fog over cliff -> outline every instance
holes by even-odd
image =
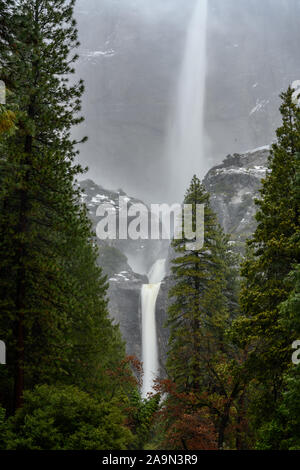
[[[78,0],[76,9],[81,45],[77,76],[85,79],[86,87],[83,103],[83,112],[86,118],[85,124],[75,134],[88,134],[90,140],[81,148],[81,162],[90,168],[89,177],[106,187],[115,188],[121,187],[128,193],[151,202],[161,202],[165,200],[169,168],[164,158],[164,147],[167,124],[172,112],[187,28],[195,4],[194,0]],[[241,152],[270,143],[280,119],[278,109],[280,101],[278,95],[293,81],[300,78],[300,57],[299,53],[300,31],[297,21],[300,11],[300,0],[209,0],[207,43],[207,71],[205,112],[206,150],[205,164],[199,173],[201,177],[215,164],[220,162],[227,153]]]

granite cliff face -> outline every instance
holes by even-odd
[[[147,278],[143,279],[132,272],[124,271],[123,272],[116,274],[111,278],[109,280],[109,288],[108,292],[110,316],[119,324],[122,335],[126,342],[126,350],[128,355],[133,355],[140,359],[142,354],[141,317],[140,298],[141,290],[143,283],[147,283]]]
[[[103,266],[105,271],[109,276],[109,311],[111,316],[120,326],[121,331],[127,345],[127,353],[142,360],[141,329],[141,286],[149,281],[146,274],[151,266],[158,258],[167,257],[166,269],[168,274],[162,283],[156,304],[156,315],[158,342],[161,375],[165,375],[165,365],[168,341],[168,329],[164,327],[167,317],[167,310],[169,302],[168,294],[171,284],[170,274],[171,266],[171,260],[174,255],[172,248],[167,246],[165,242],[146,240],[110,240],[102,241],[97,239],[100,251],[99,264]],[[254,200],[258,197],[262,179],[266,174],[267,162],[270,151],[268,146],[241,154],[228,155],[221,164],[212,168],[204,178],[204,184],[211,196],[211,205],[226,233],[230,234],[231,243],[236,252],[242,254],[246,239],[255,231],[255,221],[254,217],[256,210]],[[96,213],[98,205],[110,203],[115,208],[118,215],[119,195],[126,198],[129,206],[139,201],[126,195],[122,190],[114,191],[107,190],[87,179],[79,184],[84,191],[82,199],[86,204],[94,229],[98,220]],[[102,258],[100,254],[112,248],[116,251],[109,251],[109,257]]]
[[[265,177],[267,168],[267,163],[270,152],[270,148],[266,146],[262,148],[251,151],[241,154],[228,155],[221,165],[213,167],[206,175],[203,182],[207,190],[211,196],[210,200],[212,208],[218,216],[218,219],[225,232],[230,235],[231,242],[238,252],[243,252],[245,242],[255,230],[255,218],[256,208],[254,200],[259,197],[259,190],[261,186],[261,180]]]
[[[105,273],[109,275],[117,273],[123,270],[127,270],[144,275],[148,272],[154,262],[167,247],[167,242],[165,241],[147,239],[133,240],[128,237],[122,240],[118,236],[118,230],[120,221],[126,214],[120,209],[120,205],[126,203],[127,207],[126,211],[129,212],[133,205],[140,205],[147,209],[148,213],[148,225],[150,231],[151,217],[155,217],[144,202],[133,197],[128,196],[122,189],[114,190],[108,190],[99,185],[95,184],[92,180],[88,179],[80,182],[80,186],[82,193],[82,200],[85,204],[94,230],[96,233],[97,225],[101,218],[97,213],[98,208],[102,208],[114,215],[116,219],[117,238],[113,239],[108,239],[104,240],[97,237],[96,241],[100,249],[100,255],[103,254],[103,258],[100,257],[99,262],[103,267]],[[128,225],[137,216],[127,216]]]
[[[141,360],[141,291],[142,285],[148,283],[148,278],[146,274],[157,259],[162,258],[168,247],[168,241],[153,240],[109,239],[105,240],[95,237],[95,242],[98,246],[99,252],[98,262],[107,276],[109,283],[108,295],[109,303],[109,312],[112,319],[119,324],[122,335],[126,342],[127,355],[134,355]],[[100,218],[97,214],[97,209],[101,207],[107,209],[116,215],[117,227],[120,219],[120,198],[126,201],[128,209],[135,204],[144,204],[143,202],[129,196],[122,190],[108,190],[90,180],[80,181],[81,197],[82,201],[86,206],[95,233]],[[162,322],[159,326],[159,331],[164,332]],[[128,217],[129,224],[132,218]],[[149,219],[151,214],[149,211]]]

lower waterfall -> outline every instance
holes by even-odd
[[[142,344],[143,374],[142,397],[146,398],[149,392],[153,391],[153,382],[158,375],[159,369],[158,350],[155,312],[156,306],[156,301],[159,293],[161,282],[165,275],[165,259],[159,259],[153,265],[148,275],[149,283],[142,286],[141,297],[142,319]]]

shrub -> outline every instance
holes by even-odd
[[[73,386],[58,387],[45,385],[35,387],[34,391],[27,391],[24,395],[24,407],[17,411],[16,415],[7,421],[6,438],[6,448],[21,450],[109,450],[126,449],[132,440],[132,434],[124,425],[124,418],[116,404],[112,402],[100,403],[86,393]]]

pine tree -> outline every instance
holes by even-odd
[[[0,58],[8,43],[13,41],[13,33],[10,27],[10,18],[9,7],[11,4],[10,0],[5,2],[1,0],[0,3]],[[14,130],[15,126],[16,115],[15,112],[10,109],[6,109],[6,107],[1,101],[0,106],[0,138],[6,136]],[[8,92],[8,87],[4,80],[4,76],[2,76],[2,71],[0,67],[0,74],[1,86],[5,86],[4,95],[5,97]],[[0,90],[0,95],[2,99],[2,90]]]
[[[287,300],[282,303],[279,307],[279,311],[280,317],[279,322],[285,329],[291,333],[293,338],[300,338],[300,320],[299,316],[300,306],[300,262],[294,265],[285,280],[285,285],[289,293]],[[295,207],[297,207],[299,217],[300,197],[300,153],[296,153],[295,170],[295,177],[291,186],[291,198],[294,202]],[[293,234],[289,242],[294,246],[296,250],[299,249],[300,241],[300,231],[298,228]]]
[[[256,217],[258,224],[252,239],[248,242],[250,251],[243,265],[242,274],[244,278],[241,295],[241,307],[244,315],[237,321],[235,326],[239,342],[247,347],[249,351],[246,369],[249,375],[257,381],[254,387],[255,392],[252,398],[251,412],[253,424],[256,428],[263,422],[270,420],[281,396],[283,375],[291,363],[291,344],[296,337],[295,332],[284,325],[280,311],[280,305],[287,300],[291,286],[287,279],[288,274],[299,261],[299,199],[296,195],[295,189],[297,160],[296,154],[300,151],[300,111],[293,99],[294,90],[290,88],[281,95],[283,101],[280,109],[283,121],[282,125],[277,131],[277,141],[272,147],[267,175],[262,184],[261,197],[257,202],[258,210]]]
[[[1,46],[5,43],[9,42],[12,38],[12,31],[9,25],[11,17],[10,14],[10,8],[12,4],[12,0],[0,0],[0,49],[2,50]]]
[[[7,338],[9,349],[17,354],[13,360],[14,368],[15,407],[21,406],[24,387],[25,345],[27,353],[33,357],[37,352],[32,349],[36,337],[45,343],[45,354],[49,354],[46,345],[51,343],[46,338],[46,323],[55,330],[54,320],[47,311],[50,302],[55,302],[61,289],[57,261],[51,252],[52,243],[60,238],[46,235],[50,227],[60,231],[62,224],[66,225],[67,214],[75,219],[75,207],[72,203],[73,193],[71,182],[78,169],[72,168],[71,164],[75,155],[74,144],[69,138],[70,127],[82,121],[75,116],[79,108],[79,99],[83,85],[69,87],[62,75],[71,72],[69,54],[70,50],[77,45],[77,33],[72,17],[73,1],[69,5],[64,2],[47,2],[37,1],[13,2],[9,26],[13,32],[14,42],[8,41],[2,45],[1,66],[5,83],[13,83],[13,98],[20,111],[16,135],[4,141],[1,150],[2,215],[1,220],[1,262],[3,324],[5,317],[12,320],[5,327],[12,326]],[[59,207],[69,203],[70,214]],[[42,335],[40,326],[43,315],[46,320]],[[53,282],[44,284],[44,279],[53,277]],[[41,308],[40,299],[44,300],[44,313]],[[62,315],[56,322],[64,323]],[[39,275],[39,284],[34,282]],[[39,361],[35,357],[36,367]]]
[[[170,337],[167,364],[168,376],[176,386],[176,394],[191,394],[197,397],[194,408],[209,408],[211,418],[215,423],[218,435],[219,447],[223,446],[225,428],[228,424],[231,406],[240,392],[239,380],[228,380],[233,371],[231,366],[235,361],[235,352],[226,339],[226,332],[237,313],[236,286],[234,267],[235,262],[230,252],[227,238],[222,231],[209,204],[209,197],[199,179],[194,176],[185,197],[184,204],[192,204],[195,223],[196,204],[204,204],[204,247],[198,250],[190,250],[187,239],[174,240],[173,246],[177,255],[173,261],[172,276],[173,286],[170,291],[171,304],[168,314],[168,325],[170,329]],[[186,401],[194,402],[194,398],[186,397]]]
[[[205,243],[202,250],[188,250],[188,240],[184,238],[173,241],[173,246],[177,255],[173,261],[174,266],[172,270],[174,284],[169,293],[170,298],[174,300],[169,308],[168,325],[171,331],[170,344],[168,359],[168,368],[169,374],[183,390],[196,389],[199,385],[200,374],[201,352],[206,333],[210,330],[219,314],[224,320],[227,316],[226,307],[226,300],[222,288],[222,281],[224,281],[224,272],[223,261],[220,256],[221,233],[217,225],[216,217],[209,206],[209,197],[198,179],[194,177],[186,194],[184,203],[193,205],[194,212],[197,204],[205,204]]]
[[[273,418],[263,423],[259,431],[257,446],[260,449],[300,450],[300,435],[299,404],[300,376],[300,366],[291,363],[283,377],[280,399],[277,402]],[[299,316],[300,306],[300,263],[294,265],[284,282],[285,286],[289,293],[287,299],[278,306],[279,318],[278,323],[283,330],[289,332],[291,338],[300,338],[300,320]],[[300,154],[296,154],[296,172],[294,181],[292,184],[292,196],[300,208]],[[299,246],[299,230],[292,235],[291,240],[295,247]]]
[[[71,383],[89,391],[109,389],[107,370],[116,367],[124,357],[124,347],[117,327],[113,326],[108,317],[106,295],[107,285],[100,269],[95,266],[97,254],[86,212],[81,203],[80,192],[74,186],[75,177],[83,170],[73,162],[77,154],[76,143],[70,136],[71,128],[83,121],[79,114],[83,83],[70,84],[70,79],[77,56],[72,50],[78,46],[76,23],[73,18],[74,0],[16,0],[12,2],[8,26],[14,41],[8,39],[1,42],[2,53],[0,60],[1,74],[5,82],[10,84],[11,93],[6,108],[16,107],[17,111],[14,134],[0,140],[0,177],[1,181],[0,214],[0,336],[7,344],[8,366],[1,372],[0,398],[5,407],[11,410],[23,406],[23,389],[31,389],[38,383]]]

